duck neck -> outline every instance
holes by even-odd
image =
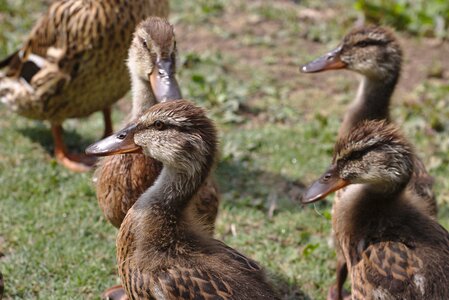
[[[132,120],[136,119],[146,110],[152,106],[157,103],[153,92],[149,82],[144,80],[135,74],[131,73],[131,82],[132,86],[131,90],[132,98],[132,110],[131,114]]]
[[[398,75],[395,75],[390,78],[375,78],[364,76],[360,83],[357,95],[345,116],[339,131],[339,138],[352,130],[360,121],[367,120],[381,120],[383,119],[390,120],[389,109],[390,100],[398,79]]]
[[[180,215],[192,198],[207,175],[195,173],[190,173],[184,172],[172,167],[164,166],[159,176],[152,187],[151,187],[138,199],[137,203],[140,204],[135,208],[148,208],[152,209],[155,207],[163,208],[166,212],[176,215]]]
[[[142,232],[142,237],[140,240],[144,243],[142,247],[150,247],[158,249],[167,249],[174,246],[177,241],[183,240],[185,234],[189,228],[189,222],[187,218],[189,205],[202,183],[208,175],[211,166],[204,166],[191,172],[187,172],[174,168],[168,166],[164,166],[160,175],[152,187],[142,194],[133,207],[132,212],[133,221],[136,227],[136,232]]]
[[[347,259],[351,258],[353,259],[358,257],[369,241],[376,237],[380,237],[391,224],[394,215],[400,214],[403,209],[402,196],[404,192],[406,184],[401,184],[393,188],[385,188],[381,186],[368,184],[356,184],[349,186],[343,191],[335,205],[333,221],[333,228],[339,242]]]

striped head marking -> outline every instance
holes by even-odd
[[[359,124],[356,129],[338,141],[335,147],[334,154],[333,163],[336,167],[341,178],[352,183],[364,183],[385,185],[385,188],[390,188],[408,182],[413,170],[413,151],[410,145],[395,126],[384,121],[365,121]]]

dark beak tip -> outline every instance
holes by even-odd
[[[319,61],[314,60],[314,61],[308,63],[300,67],[300,72],[303,73],[316,73],[322,71],[322,67],[321,64],[323,64]]]
[[[316,181],[305,191],[301,199],[301,203],[305,204],[309,204],[324,199],[327,194],[325,187],[320,181]]]
[[[303,204],[309,204],[317,201],[321,199],[320,195],[309,195],[307,192],[301,197],[300,202]]]
[[[307,65],[304,65],[300,67],[300,72],[303,73],[308,73],[308,70]]]
[[[303,204],[309,204],[310,202],[310,200],[306,198],[304,196],[300,198],[300,203]]]
[[[85,150],[86,155],[96,155],[100,154],[101,150],[100,152],[99,149],[96,144],[91,144],[93,145],[88,146]]]

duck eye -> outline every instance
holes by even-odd
[[[145,48],[149,48],[148,47],[146,40],[142,40],[142,43]]]
[[[361,151],[356,151],[352,153],[351,152],[350,159],[353,160],[357,160],[361,158],[362,158],[362,157],[364,153]]]
[[[163,130],[165,126],[164,122],[160,121],[161,120],[156,120],[154,123],[154,127],[158,130]]]

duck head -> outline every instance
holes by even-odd
[[[312,73],[336,69],[348,69],[377,80],[387,79],[391,77],[398,77],[400,71],[402,60],[402,51],[400,46],[392,31],[386,28],[377,26],[368,26],[355,29],[345,36],[343,40],[339,46],[326,54],[308,63],[301,67],[301,72],[306,73]]]
[[[128,67],[131,74],[131,78],[149,82],[152,90],[157,102],[180,99],[182,98],[179,86],[176,79],[177,50],[173,26],[167,20],[157,17],[150,17],[137,26],[131,46],[129,50]]]
[[[384,121],[365,121],[348,135],[337,142],[334,151],[334,155],[332,164],[324,174],[307,189],[301,201],[304,203],[311,203],[323,199],[329,194],[346,186],[352,184],[367,184],[373,187],[377,190],[385,192],[392,192],[401,190],[408,182],[413,171],[413,153],[412,148],[396,127]]]
[[[142,152],[151,157],[174,169],[187,172],[196,172],[212,164],[217,150],[217,134],[214,124],[206,115],[204,110],[185,100],[179,100],[156,104],[143,113],[140,118],[120,131],[88,147],[85,152],[90,155],[105,156],[117,154]]]

